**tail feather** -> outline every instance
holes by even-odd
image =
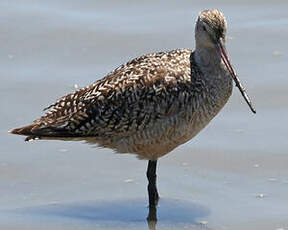
[[[29,125],[22,127],[13,129],[8,131],[8,132],[12,134],[23,135],[27,136],[31,135],[35,135],[32,132],[32,131],[35,126],[36,125]]]
[[[38,125],[40,124],[33,124],[22,127],[13,129],[8,131],[10,134],[14,134],[27,136],[27,139],[26,137],[25,141],[29,141],[39,139],[45,139],[48,137],[50,138],[48,139],[68,138],[77,137],[79,137],[74,134],[69,133],[68,131],[62,128],[58,127],[52,127],[54,126],[48,127],[42,127]]]
[[[27,136],[27,139],[26,137],[25,141],[29,141],[33,140],[40,139],[40,136],[39,135],[35,135],[35,132],[34,134],[33,130],[35,127],[35,125],[34,124],[30,124],[32,125],[28,125],[23,127],[13,129],[8,131],[9,133],[14,134]]]

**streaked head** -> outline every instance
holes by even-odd
[[[215,44],[221,39],[224,43],[225,40],[227,24],[224,15],[219,11],[214,9],[212,10],[208,10],[202,11],[199,15],[196,25],[195,32],[196,43],[199,45],[209,48],[215,48]]]

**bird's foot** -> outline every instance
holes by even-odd
[[[156,222],[157,220],[157,207],[155,206],[149,206],[149,213],[147,217],[148,224],[150,222],[154,222],[152,221]]]

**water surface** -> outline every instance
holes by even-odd
[[[22,137],[8,135],[7,130],[31,122],[42,114],[41,110],[61,96],[74,90],[73,85],[85,86],[100,78],[121,64],[133,58],[146,53],[177,48],[194,48],[194,22],[199,11],[209,8],[218,8],[226,15],[228,22],[228,35],[227,46],[232,62],[256,107],[258,114],[252,115],[236,88],[228,104],[206,129],[190,142],[180,147],[159,161],[158,167],[160,200],[157,229],[263,229],[288,229],[288,172],[287,167],[288,81],[286,68],[288,59],[287,30],[288,22],[286,1],[214,1],[212,5],[207,1],[147,1],[143,2],[117,1],[44,1],[12,1],[2,0],[0,4],[0,22],[1,70],[0,101],[1,105],[0,146],[0,229],[147,229],[146,217],[148,212],[147,203],[145,170],[147,162],[141,161],[130,155],[118,155],[109,150],[96,148],[77,142],[46,141],[25,143]]]

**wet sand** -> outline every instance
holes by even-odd
[[[288,59],[287,32],[288,21],[287,12],[288,3],[284,1],[269,2],[259,1],[217,1],[213,5],[202,1],[191,3],[185,0],[181,3],[167,1],[134,3],[126,1],[94,2],[60,1],[39,2],[33,1],[4,1],[0,3],[1,80],[0,91],[1,102],[0,150],[0,228],[5,230],[62,229],[147,229],[146,217],[148,212],[145,173],[148,162],[138,160],[135,156],[114,154],[110,150],[95,148],[80,142],[44,141],[25,143],[23,137],[8,135],[8,130],[28,123],[42,114],[41,110],[58,98],[74,90],[74,85],[85,86],[100,78],[116,67],[134,57],[151,52],[186,47],[194,48],[194,22],[199,11],[209,8],[218,8],[226,15],[228,22],[228,36],[227,47],[232,62],[256,107],[258,114],[252,115],[236,88],[227,105],[208,127],[190,142],[178,148],[160,160],[158,170],[158,187],[161,198],[158,213],[157,229],[190,229],[237,230],[250,229],[273,230],[288,229],[288,152],[287,132],[288,114],[288,81],[286,69]]]

